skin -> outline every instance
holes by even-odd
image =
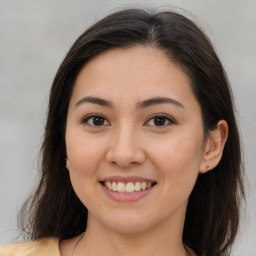
[[[66,133],[66,145],[68,161],[67,167],[69,171],[72,184],[77,195],[88,210],[88,225],[85,236],[79,243],[74,255],[157,255],[189,255],[182,244],[182,233],[188,199],[196,181],[198,174],[208,171],[217,165],[221,157],[228,131],[227,123],[222,120],[218,123],[216,130],[209,133],[205,140],[200,106],[192,92],[189,78],[177,65],[170,61],[161,50],[147,46],[136,46],[128,49],[115,49],[109,50],[95,57],[86,64],[76,79],[68,110]],[[113,175],[125,177],[130,176],[138,176],[147,179],[154,180],[157,184],[146,197],[134,202],[117,202],[106,196],[99,181]],[[142,101],[157,97],[167,97],[175,100],[175,102],[156,104],[142,108],[138,108],[138,104]],[[71,255],[78,237],[60,243],[61,256]],[[111,102],[112,107],[103,106],[93,103],[80,101],[87,96],[98,97]],[[94,118],[84,121],[89,114],[101,114],[104,118],[95,126]],[[164,114],[167,118],[162,118],[160,123],[153,118],[154,114]]]

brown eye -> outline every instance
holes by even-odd
[[[87,125],[95,127],[96,126],[100,127],[101,126],[105,126],[110,124],[108,122],[103,116],[99,115],[91,115],[89,116],[83,120],[83,124],[84,123]]]
[[[100,126],[104,124],[104,119],[101,117],[95,116],[97,117],[93,117],[93,121],[92,121],[95,126]]]
[[[170,125],[175,124],[175,122],[169,117],[165,115],[156,115],[149,119],[149,121],[147,123],[148,126],[153,126],[161,128],[163,128]]]
[[[163,126],[165,124],[166,120],[166,118],[162,117],[155,117],[154,120],[154,124],[157,126]]]

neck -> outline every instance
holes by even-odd
[[[103,225],[89,215],[88,217],[87,228],[85,235],[77,247],[75,255],[99,256],[102,255],[108,256],[119,255],[126,256],[130,255],[143,256],[149,255],[174,256],[185,256],[189,255],[182,242],[182,233],[184,220],[184,216],[179,217],[183,219],[166,220],[161,223],[144,231],[135,233],[127,233],[117,232]]]

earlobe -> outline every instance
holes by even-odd
[[[66,165],[66,169],[69,170],[69,163],[68,158],[65,159]]]
[[[214,130],[210,131],[206,142],[200,167],[200,173],[205,173],[213,169],[217,166],[221,159],[226,141],[228,136],[228,126],[226,121],[224,120],[220,120]]]

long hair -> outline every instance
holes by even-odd
[[[65,130],[68,107],[75,79],[83,66],[93,57],[111,48],[128,48],[137,45],[149,45],[161,50],[189,76],[193,92],[201,107],[205,134],[214,129],[219,120],[223,119],[227,121],[229,128],[229,133],[222,157],[217,167],[205,174],[199,174],[197,181],[189,199],[186,215],[183,234],[183,242],[194,250],[198,256],[222,256],[229,255],[239,227],[239,211],[241,202],[244,197],[243,176],[239,135],[234,114],[233,99],[229,83],[222,65],[210,41],[194,22],[180,14],[172,11],[157,12],[137,9],[128,9],[111,14],[98,22],[83,33],[75,42],[60,65],[52,85],[49,101],[48,117],[45,129],[44,140],[41,150],[41,178],[37,188],[24,205],[20,214],[20,223],[23,231],[32,239],[50,236],[54,236],[64,239],[70,238],[86,230],[87,209],[80,201],[73,190],[68,172],[65,167],[66,148],[65,141]]]

